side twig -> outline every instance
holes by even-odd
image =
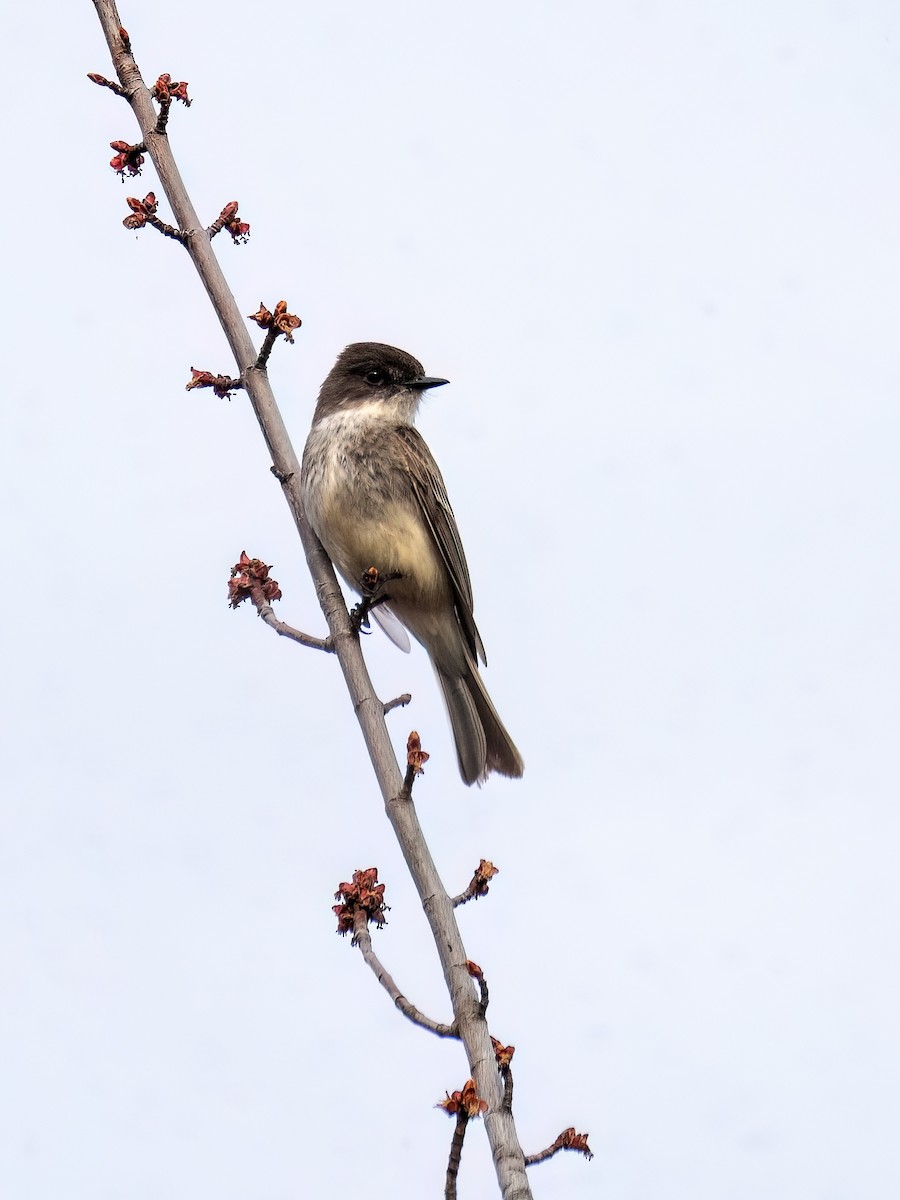
[[[274,328],[270,328],[267,332],[254,365],[255,369],[262,371],[266,370],[267,363],[279,333]]]
[[[562,1150],[571,1150],[581,1153],[589,1160],[594,1156],[587,1144],[588,1134],[577,1134],[574,1127],[569,1127],[561,1133],[551,1146],[540,1152],[525,1157],[525,1166],[531,1166],[546,1161]]]
[[[466,968],[469,974],[476,982],[479,989],[479,1011],[482,1017],[485,1018],[489,1002],[489,992],[487,982],[483,972],[479,965],[468,959],[466,963]],[[496,1039],[490,1038],[492,1046]]]
[[[455,1024],[445,1024],[437,1022],[428,1017],[415,1007],[400,990],[375,953],[373,947],[366,914],[358,909],[354,915],[353,942],[359,949],[364,960],[393,1001],[398,1010],[415,1024],[439,1037],[458,1039],[459,1035]]]
[[[494,866],[489,860],[481,859],[466,890],[453,898],[451,902],[454,908],[461,906],[471,900],[487,895],[489,891],[489,880],[499,873],[499,869]]]
[[[469,1079],[461,1090],[446,1094],[446,1098],[437,1105],[449,1115],[455,1115],[457,1119],[451,1144],[445,1187],[445,1199],[455,1200],[457,1194],[456,1185],[465,1133],[469,1120],[484,1115],[488,1107],[487,1103],[479,1096],[474,1079]]]
[[[332,637],[321,638],[310,635],[298,630],[277,618],[271,606],[263,599],[257,600],[252,597],[260,618],[280,636],[290,639],[308,648],[316,649],[328,653],[334,653],[335,649]]]
[[[87,77],[95,84],[109,89],[120,97],[127,98],[127,94],[123,88],[117,83],[108,79],[100,73],[88,73]]]
[[[463,1108],[458,1113],[450,1148],[445,1187],[445,1200],[457,1200],[457,1180],[466,1130],[468,1122],[468,1115]]]
[[[232,568],[228,585],[229,605],[235,609],[245,600],[249,599],[256,609],[259,616],[277,633],[307,647],[330,653],[334,653],[334,643],[330,637],[324,639],[303,633],[277,618],[268,601],[282,598],[281,590],[277,582],[269,576],[270,567],[259,559],[251,558],[243,551],[239,560]]]

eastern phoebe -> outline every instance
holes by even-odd
[[[494,708],[477,670],[477,659],[487,663],[482,642],[474,621],[472,588],[460,536],[439,469],[413,422],[424,391],[449,381],[424,375],[422,364],[406,352],[380,343],[357,343],[344,349],[321,388],[302,460],[302,498],[307,519],[340,574],[351,588],[360,593],[364,574],[374,566],[385,582],[385,606],[373,609],[376,618],[387,608],[427,650],[445,698],[463,780],[467,785],[483,782],[492,771],[515,778],[523,775],[523,761]],[[390,617],[379,620],[391,637]]]

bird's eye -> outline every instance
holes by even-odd
[[[385,377],[383,372],[378,369],[374,369],[367,372],[364,377],[367,383],[374,386],[379,386],[385,382]]]

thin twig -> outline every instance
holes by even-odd
[[[254,604],[261,619],[279,635],[295,641],[309,648],[320,650],[327,653],[335,653],[334,641],[330,636],[323,639],[305,633],[294,628],[277,618],[271,606],[261,596],[258,600],[252,592],[251,599]]]
[[[211,388],[217,397],[230,400],[234,391],[243,390],[245,386],[243,380],[221,374],[214,375],[208,371],[198,369],[191,367],[191,379],[186,386],[187,391],[198,389]]]
[[[366,913],[358,909],[354,915],[353,941],[378,981],[391,997],[399,1011],[414,1023],[439,1037],[458,1039],[459,1035],[455,1024],[448,1025],[436,1022],[419,1011],[402,993],[373,950]]]
[[[581,1153],[589,1160],[594,1157],[587,1144],[588,1134],[578,1134],[574,1127],[570,1127],[560,1134],[553,1144],[537,1154],[525,1155],[525,1166],[531,1166],[546,1161],[562,1150],[571,1150]]]
[[[155,131],[158,135],[165,136],[171,108],[171,100],[162,99],[158,101],[160,107],[155,127]]]
[[[451,902],[454,908],[461,906],[471,900],[487,895],[489,891],[489,880],[499,873],[499,869],[494,866],[489,860],[481,859],[466,890],[453,898]]]
[[[451,1144],[446,1176],[445,1193],[445,1200],[456,1200],[457,1194],[457,1179],[466,1129],[469,1120],[467,1112],[461,1108],[457,1113],[457,1119]]]
[[[386,715],[397,707],[404,707],[411,702],[412,696],[408,692],[401,695],[384,704],[384,712]]]
[[[98,73],[88,73],[87,77],[94,83],[99,86],[107,88],[122,98],[127,98],[127,92],[116,82],[110,80]]]
[[[166,223],[154,216],[147,217],[146,224],[151,226],[166,237],[175,240],[183,245],[187,244],[187,236],[184,231]]]
[[[266,332],[264,340],[254,364],[254,368],[261,372],[265,370],[272,350],[279,335],[279,331],[275,327],[270,327]]]
[[[508,1065],[500,1069],[501,1077],[504,1083],[504,1090],[502,1103],[505,1109],[510,1112],[512,1111],[513,1089],[513,1078],[511,1069]]]
[[[323,639],[301,632],[276,617],[269,601],[282,599],[282,593],[277,581],[271,577],[269,565],[242,551],[239,560],[232,568],[228,585],[229,605],[233,608],[239,607],[245,600],[249,599],[262,619],[277,633],[308,647],[328,652],[334,652],[334,643],[331,637]],[[198,386],[195,379],[188,387]],[[193,372],[202,378],[203,372]]]
[[[476,981],[478,985],[480,995],[479,1000],[479,1010],[483,1019],[486,1015],[487,1009],[489,1005],[489,991],[486,979],[483,974],[478,976]]]

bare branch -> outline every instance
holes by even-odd
[[[199,370],[191,367],[191,379],[186,385],[185,390],[211,388],[216,396],[230,400],[233,392],[245,388],[242,380],[221,374],[213,375],[210,371]]]
[[[459,1035],[456,1025],[439,1023],[421,1013],[403,994],[375,954],[368,928],[368,920],[364,912],[358,910],[354,913],[353,942],[359,948],[364,960],[373,972],[377,980],[387,992],[400,1012],[414,1023],[439,1037],[458,1039]]]
[[[525,1166],[531,1166],[546,1161],[561,1150],[573,1150],[581,1153],[589,1160],[594,1156],[587,1144],[588,1134],[578,1134],[573,1126],[563,1131],[551,1146],[536,1154],[525,1156]]]
[[[466,968],[469,974],[476,982],[478,986],[480,995],[479,1004],[479,1011],[482,1018],[485,1017],[489,1002],[489,995],[488,986],[482,970],[478,964],[468,959],[466,963]],[[496,1040],[491,1038],[492,1045],[494,1045]]]
[[[245,600],[249,599],[256,609],[259,616],[277,633],[308,647],[331,653],[335,651],[332,638],[322,639],[299,631],[279,620],[275,615],[269,601],[283,598],[278,582],[269,575],[270,567],[258,559],[249,557],[243,550],[239,560],[232,568],[228,585],[229,603],[232,608],[236,608]]]
[[[489,992],[487,982],[483,975],[477,979],[479,990],[479,1011],[483,1019],[486,1015],[487,1009],[489,1005]]]
[[[375,692],[331,564],[302,512],[299,461],[274,398],[265,370],[256,366],[257,353],[175,163],[167,136],[157,133],[153,103],[134,60],[127,35],[123,31],[114,0],[93,0],[120,84],[128,99],[178,226],[184,232],[186,249],[200,276],[235,357],[238,377],[245,381],[246,390],[301,539],[314,584],[378,782],[385,809],[423,905],[450,994],[454,1017],[478,1091],[486,1103],[485,1126],[503,1200],[530,1200],[531,1192],[512,1116],[503,1107],[499,1076],[485,1020],[465,965],[467,957],[449,897],[437,871],[409,794],[403,791],[403,780],[385,722],[384,705]]]
[[[384,714],[386,715],[397,707],[404,707],[411,702],[412,696],[408,692],[401,695],[384,704]]]
[[[160,219],[156,217],[150,217],[145,223],[154,228],[164,236],[175,240],[185,246],[187,238],[184,232],[164,222]]]
[[[456,1200],[457,1194],[457,1179],[466,1129],[468,1122],[468,1115],[464,1109],[460,1109],[457,1115],[457,1119],[451,1144],[445,1183],[445,1200]]]
[[[266,369],[268,360],[272,350],[279,335],[276,329],[270,328],[267,332],[254,365],[257,370],[262,371]]]
[[[97,85],[103,87],[108,88],[120,97],[127,98],[125,90],[117,83],[108,79],[99,73],[88,73],[87,78]]]
[[[251,596],[256,607],[259,617],[280,636],[293,640],[309,648],[320,650],[327,653],[334,653],[335,649],[332,637],[320,638],[305,633],[290,626],[276,617],[272,608],[263,599],[258,602]]]

